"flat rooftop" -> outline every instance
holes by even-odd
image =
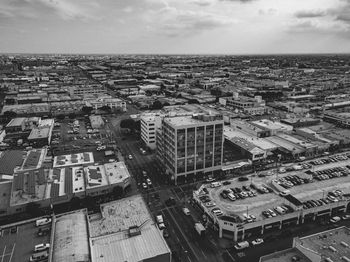
[[[141,195],[134,195],[134,196],[105,204],[101,206],[101,217],[90,216],[89,223],[91,257],[93,262],[107,262],[112,261],[119,262],[123,262],[127,261],[132,262],[143,261],[158,256],[164,255],[164,261],[170,261],[170,258],[166,259],[166,257],[170,252],[169,248],[163,237],[161,232],[156,225],[147,209],[146,205]],[[131,235],[129,231],[129,227],[137,226],[136,234]]]
[[[62,155],[54,157],[53,167],[62,167],[78,165],[90,165],[94,163],[93,153],[91,152],[86,152],[82,153],[78,153],[69,155]]]
[[[346,227],[341,227],[308,236],[300,238],[296,238],[295,240],[300,249],[305,248],[313,251],[321,255],[325,258],[329,258],[333,261],[343,261],[342,258],[344,256],[350,259],[350,251],[349,247],[350,243],[350,229]],[[332,250],[333,248],[337,251]]]
[[[229,140],[230,138],[237,137],[244,139],[248,141],[258,147],[264,150],[270,151],[278,148],[279,147],[275,144],[269,141],[264,138],[258,138],[247,133],[236,130],[233,129],[233,128],[225,126],[224,129],[224,134],[225,138]]]
[[[33,169],[37,169],[41,167],[43,163],[46,156],[47,150],[46,148],[42,148],[40,149],[33,149],[29,151],[28,152],[21,167],[19,169],[15,169],[19,171],[24,171]]]
[[[223,120],[215,119],[216,116],[214,116],[204,115],[203,118],[200,119],[192,116],[184,116],[168,117],[163,120],[168,123],[172,126],[180,127],[186,125],[190,125],[201,124],[205,125],[206,123],[215,122],[223,122]],[[208,120],[204,120],[207,118],[208,118]],[[209,119],[212,118],[212,120]]]
[[[284,124],[280,122],[273,121],[266,119],[261,119],[263,120],[253,121],[252,122],[253,124],[266,129],[275,130],[292,131],[293,129],[293,127],[289,125]]]
[[[137,225],[139,226],[148,220],[152,220],[152,218],[148,211],[143,199],[139,194],[134,196],[117,201],[110,202],[100,206],[101,211],[102,219],[98,220],[90,220],[89,230],[91,237],[95,237],[118,232],[129,229],[129,227]]]
[[[299,262],[313,262],[308,258],[301,252],[296,248],[289,248],[291,249],[287,249],[264,256],[260,258],[259,262],[291,262],[293,257],[297,258]]]
[[[38,139],[43,138],[48,138],[50,135],[50,127],[41,127],[39,128],[33,128],[31,131],[30,135],[28,136],[28,140]]]
[[[23,118],[22,117],[18,118],[15,118],[13,119],[8,123],[6,127],[17,127],[22,125],[24,121],[25,123],[26,119],[27,118]]]
[[[118,184],[122,182],[126,183],[126,181],[129,177],[130,179],[130,174],[124,162],[111,162],[113,163],[108,163],[104,164],[105,172],[105,173],[108,178],[109,184]]]
[[[55,227],[54,238],[52,246],[53,250],[53,261],[58,262],[66,262],[85,261],[89,261],[90,254],[89,253],[89,246],[87,226],[87,221],[86,214],[81,210],[66,214],[57,217],[55,221]]]

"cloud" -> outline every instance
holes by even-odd
[[[85,21],[90,20],[96,20],[99,18],[93,15],[95,9],[99,7],[98,3],[92,0],[81,1],[77,0],[73,1],[65,0],[1,0],[0,7],[0,12],[4,14],[4,9],[7,13],[7,15],[13,17],[42,18],[43,15],[50,15],[52,12],[57,15],[64,20],[81,20]]]
[[[298,18],[313,18],[326,16],[328,14],[325,11],[321,10],[305,10],[303,11],[299,11],[294,14],[295,17]]]
[[[220,0],[218,1],[232,2],[233,2],[248,3],[257,1],[259,0]]]
[[[161,25],[160,30],[160,34],[173,37],[178,36],[188,36],[196,34],[213,29],[227,26],[236,22],[230,17],[221,16],[216,14],[204,12],[199,12],[187,10],[180,10],[174,7],[170,7],[168,6],[159,10],[158,20]]]
[[[209,6],[214,3],[213,2],[212,0],[192,0],[194,1],[190,2],[194,4],[202,7]]]

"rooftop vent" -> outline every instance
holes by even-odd
[[[129,226],[128,233],[129,237],[133,237],[139,235],[141,235],[141,232],[138,226],[131,226],[130,228]]]

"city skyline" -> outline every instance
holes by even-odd
[[[0,3],[0,51],[4,53],[49,53],[138,54],[265,54],[346,53],[350,52],[349,42],[350,30],[350,1],[346,0],[294,0],[286,1],[270,0],[200,0],[182,1],[178,0],[106,1],[89,0],[85,1],[55,1],[37,0],[15,1],[5,0]]]

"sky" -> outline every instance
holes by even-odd
[[[0,53],[71,53],[136,54],[246,54],[301,53],[350,53],[350,0],[0,0]]]

